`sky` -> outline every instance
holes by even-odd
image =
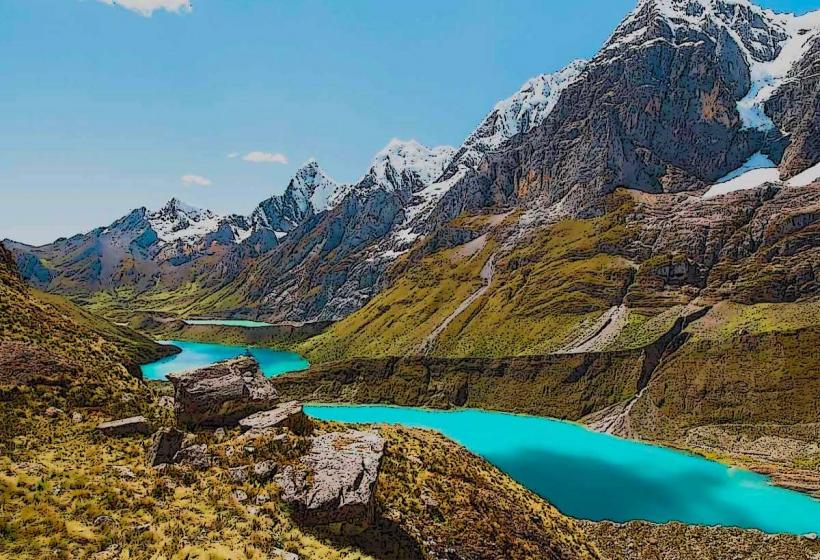
[[[414,0],[410,2],[375,0],[190,0],[67,0],[0,0],[0,236],[37,245],[107,224],[136,207],[158,208],[172,196],[223,213],[249,213],[261,200],[283,191],[297,167],[314,157],[333,179],[349,183],[364,175],[375,153],[393,138],[414,139],[427,145],[459,145],[497,101],[511,95],[531,76],[560,69],[573,59],[592,57],[637,0]],[[762,0],[758,3],[779,11],[802,12],[820,7],[820,0]]]

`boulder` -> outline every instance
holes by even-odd
[[[345,523],[354,526],[365,527],[372,523],[375,510],[375,487],[384,452],[385,441],[378,433],[364,431],[350,430],[343,432],[333,432],[311,438],[309,451],[297,465],[287,465],[273,478],[281,490],[281,498],[292,507],[295,520],[304,525],[326,525],[334,523]]]
[[[273,409],[255,413],[240,420],[239,425],[243,432],[253,431],[258,432],[279,428],[288,428],[295,433],[301,435],[308,435],[312,430],[312,425],[309,418],[304,414],[302,404],[296,401],[292,401],[278,405]]]
[[[263,375],[256,360],[249,356],[244,356],[220,362],[204,368],[185,371],[167,375],[175,388],[174,405],[178,421],[189,426],[206,426],[217,427],[234,425],[241,419],[258,411],[268,409],[276,402],[277,394],[270,382]]]
[[[186,433],[172,427],[159,429],[154,435],[152,444],[147,451],[147,457],[148,463],[152,466],[156,466],[173,462],[175,456],[181,448]]]
[[[131,417],[102,423],[97,426],[97,430],[108,436],[120,436],[136,434],[140,434],[147,435],[151,433],[151,426],[145,417],[141,416]]]

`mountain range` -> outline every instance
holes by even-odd
[[[313,160],[298,169],[283,194],[265,200],[248,216],[219,216],[172,199],[160,210],[137,209],[108,226],[37,248],[7,240],[24,277],[36,286],[65,295],[115,318],[145,310],[260,318],[276,322],[337,321],[349,316],[408,272],[407,263],[444,249],[464,244],[489,233],[452,225],[464,216],[509,214],[514,222],[495,232],[502,255],[543,228],[567,219],[591,219],[606,214],[617,188],[658,196],[686,193],[688,202],[706,194],[717,205],[730,200],[717,194],[766,186],[783,189],[809,185],[820,176],[820,109],[818,105],[820,50],[820,11],[798,16],[767,11],[745,0],[641,0],[591,61],[574,61],[558,72],[531,78],[513,95],[497,104],[458,148],[428,148],[416,142],[393,140],[376,155],[369,170],[353,185],[338,184]],[[670,250],[684,252],[701,275],[718,260],[719,247],[679,247]],[[706,211],[687,207],[685,213]]]

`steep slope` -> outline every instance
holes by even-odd
[[[274,196],[260,203],[250,216],[249,220],[255,230],[266,229],[274,231],[277,237],[283,237],[315,214],[333,207],[345,196],[348,187],[337,183],[327,176],[315,160],[310,160],[298,169],[282,195]]]
[[[9,252],[0,244],[0,392],[4,404],[0,413],[0,446],[15,446],[13,437],[26,431],[28,425],[49,405],[62,407],[67,405],[96,407],[116,413],[143,412],[149,391],[135,376],[136,365],[158,359],[173,352],[172,348],[161,346],[127,328],[116,326],[79,308],[57,296],[41,294],[27,287],[19,277]],[[40,386],[35,392],[30,388]]]
[[[779,86],[790,87],[810,110],[815,89],[794,86],[800,71],[815,54],[809,47],[819,28],[816,13],[800,17],[766,11],[746,1],[704,0],[643,0],[618,28],[576,81],[569,85],[544,123],[490,156],[477,173],[465,177],[448,192],[434,215],[438,226],[465,210],[497,205],[523,203],[534,210],[534,220],[551,216],[546,207],[561,215],[584,215],[601,212],[600,197],[620,186],[656,193],[702,189],[741,165],[754,153],[761,150],[779,162],[785,145],[811,135],[787,138],[771,123],[763,110],[774,112],[777,96],[771,97]],[[801,170],[816,162],[802,160]],[[788,123],[786,115],[777,117],[781,123]],[[804,108],[795,97],[789,101]]]
[[[393,140],[376,155],[370,169],[358,183],[349,188],[349,197],[314,221],[308,222],[282,247],[252,266],[248,272],[215,296],[216,300],[230,302],[243,312],[280,320],[324,320],[339,319],[358,309],[383,287],[385,272],[396,258],[405,253],[429,231],[428,217],[449,189],[476,166],[486,154],[496,149],[514,135],[531,130],[547,118],[563,92],[583,71],[586,62],[576,61],[557,73],[538,76],[530,80],[513,96],[498,103],[457,151],[447,146],[429,149],[414,141]],[[301,294],[309,294],[308,301],[300,305]],[[239,297],[222,296],[230,292],[243,294]],[[283,282],[274,281],[280,274],[285,278]],[[341,240],[323,237],[331,234]],[[314,265],[310,260],[322,260]]]

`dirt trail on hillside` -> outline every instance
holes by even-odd
[[[487,291],[491,284],[495,271],[494,263],[496,255],[492,254],[480,271],[480,277],[482,281],[482,286],[463,300],[459,306],[448,316],[427,336],[419,347],[418,354],[423,355],[427,355],[430,351],[435,341],[442,332],[446,329],[449,324]]]

